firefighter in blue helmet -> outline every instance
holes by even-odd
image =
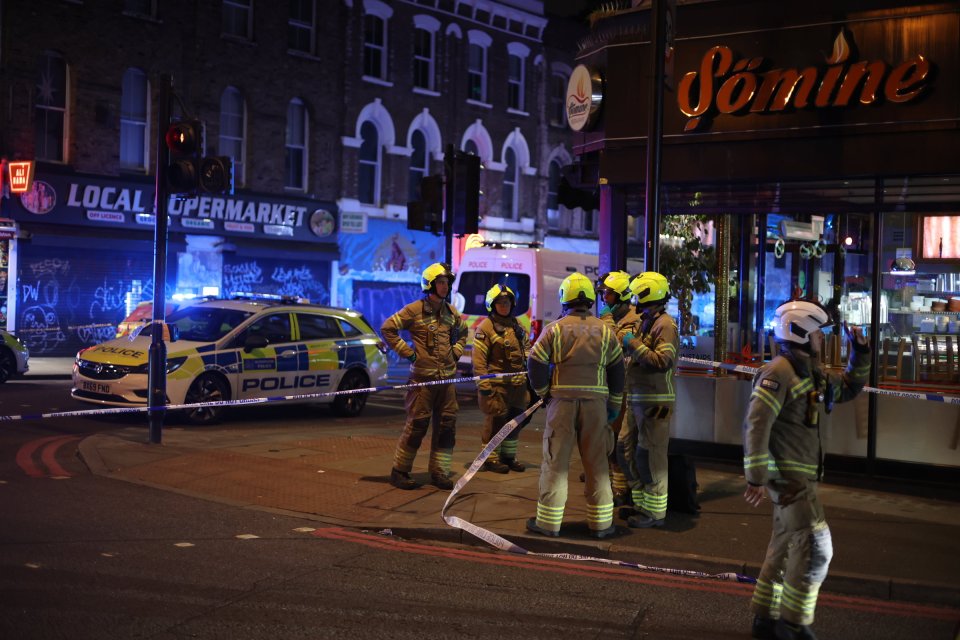
[[[529,336],[513,314],[517,297],[511,288],[498,284],[488,290],[485,301],[489,315],[478,325],[474,335],[472,358],[474,374],[478,376],[493,373],[517,373],[516,376],[484,379],[477,382],[479,407],[485,416],[484,426],[481,438],[484,446],[508,422],[524,411],[528,405],[529,397],[526,381],[526,362],[530,349]],[[497,473],[520,472],[525,470],[525,465],[517,460],[518,440],[520,429],[516,428],[490,455],[482,468]]]
[[[608,460],[614,446],[614,436],[610,425],[620,414],[624,375],[622,350],[616,337],[606,322],[593,316],[590,309],[595,300],[594,284],[582,274],[573,273],[562,282],[559,293],[565,315],[547,326],[538,338],[528,359],[528,373],[534,392],[546,399],[546,414],[537,514],[526,522],[528,531],[554,537],[559,536],[567,495],[569,459],[574,445],[578,447],[585,474],[585,488],[589,531],[594,538],[604,538],[617,533],[613,521],[613,499],[609,476]]]
[[[773,504],[773,527],[770,543],[752,596],[751,609],[754,614],[752,637],[760,639],[815,640],[812,625],[819,589],[826,576],[832,555],[832,539],[818,495],[818,486],[823,474],[823,451],[820,413],[829,412],[835,402],[851,401],[862,389],[869,375],[871,355],[866,339],[859,327],[848,333],[850,360],[843,374],[824,371],[817,362],[823,339],[822,327],[830,322],[829,314],[818,303],[796,299],[780,306],[775,313],[774,333],[781,353],[756,373],[743,429],[744,471],[747,484],[744,496],[749,505],[758,506],[767,495]]]
[[[410,361],[410,382],[425,382],[455,377],[457,363],[464,350],[467,337],[467,327],[459,313],[446,301],[455,276],[447,265],[435,262],[423,270],[421,284],[424,297],[405,306],[386,320],[380,329],[385,342],[402,357]],[[453,486],[450,471],[455,438],[455,426],[458,409],[455,387],[452,383],[407,389],[405,402],[407,414],[405,426],[397,446],[390,478],[391,485],[401,489],[415,489],[418,485],[409,475],[419,447],[432,421],[434,430],[428,467],[432,484],[441,489],[450,490]],[[413,344],[409,345],[398,335],[401,329],[408,331]]]

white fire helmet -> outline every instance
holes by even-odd
[[[774,333],[778,340],[792,342],[798,344],[808,344],[810,334],[829,324],[830,318],[826,310],[818,304],[807,300],[793,300],[779,306],[775,311],[774,324]]]

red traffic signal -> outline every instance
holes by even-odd
[[[172,194],[196,194],[200,185],[200,174],[203,143],[203,124],[197,120],[186,120],[170,124],[165,135],[165,140],[168,151],[169,160],[167,168],[167,184]]]

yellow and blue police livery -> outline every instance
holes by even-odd
[[[6,381],[10,378],[25,373],[28,369],[29,353],[27,347],[15,336],[5,330],[0,329],[0,384]]]
[[[378,386],[387,378],[386,348],[360,313],[346,309],[285,301],[249,300],[206,300],[171,313],[166,320],[174,339],[167,346],[167,398],[171,405],[340,391]],[[82,401],[113,406],[146,406],[149,391],[147,379],[151,324],[137,335],[109,341],[79,352],[73,370],[73,397]],[[351,416],[361,413],[369,394],[347,394],[329,399],[336,415]],[[222,418],[223,407],[187,409],[187,419],[194,424],[211,424]]]

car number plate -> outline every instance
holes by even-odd
[[[81,387],[84,391],[88,391],[103,394],[110,394],[111,392],[110,385],[101,383],[85,381],[81,381]]]

